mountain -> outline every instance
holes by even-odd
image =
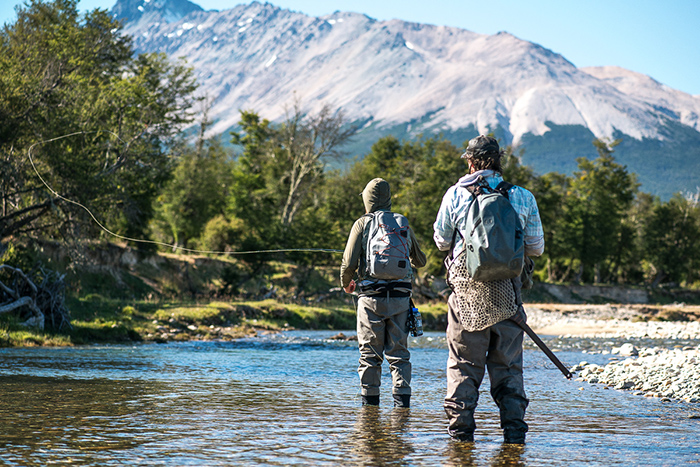
[[[162,21],[169,23],[176,22],[191,12],[204,11],[201,7],[187,0],[119,0],[111,10],[113,15],[127,24],[133,25],[140,22],[145,23],[159,22]]]
[[[402,139],[439,132],[458,145],[480,133],[493,132],[506,144],[518,145],[525,149],[523,161],[540,173],[551,171],[570,173],[576,169],[576,157],[596,157],[592,141],[596,137],[624,139],[615,151],[616,159],[638,174],[644,190],[666,198],[680,190],[695,191],[700,167],[700,98],[667,87],[646,76],[616,67],[578,69],[564,57],[538,45],[504,32],[486,36],[463,29],[399,21],[378,21],[362,14],[338,12],[319,18],[257,2],[221,11],[206,11],[186,0],[118,0],[112,12],[125,23],[124,33],[132,36],[137,52],[163,51],[173,58],[183,56],[195,70],[201,93],[214,101],[209,115],[214,119],[212,133],[224,133],[236,127],[240,109],[253,110],[269,120],[282,120],[297,97],[305,110],[314,111],[327,103],[343,109],[346,117],[362,127],[350,155],[363,155],[377,138],[390,133]]]

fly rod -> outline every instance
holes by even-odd
[[[568,380],[572,379],[572,374],[569,370],[554,354],[539,337],[530,327],[525,321],[523,317],[525,316],[521,305],[521,307],[515,315],[509,319],[518,324],[537,345],[559,369]]]

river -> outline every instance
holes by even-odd
[[[525,362],[526,390],[531,401],[527,417],[530,429],[525,447],[503,446],[497,411],[488,392],[488,376],[484,380],[477,416],[476,442],[472,445],[452,441],[447,434],[443,403],[447,352],[443,333],[432,333],[411,340],[414,392],[411,409],[392,409],[389,372],[385,362],[381,408],[360,408],[356,342],[328,340],[336,332],[292,331],[232,342],[198,342],[62,348],[0,348],[0,464],[21,466],[68,465],[180,465],[375,465],[419,466],[447,465],[600,466],[623,465],[675,466],[700,463],[700,404],[661,401],[582,382],[568,381],[526,337]],[[616,345],[620,343],[579,339],[543,338],[569,366],[584,360],[603,365],[611,355],[585,353],[585,349]]]

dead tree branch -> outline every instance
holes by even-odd
[[[20,269],[3,263],[0,267],[0,314],[9,313],[15,313],[20,319],[24,319],[22,325],[43,329],[47,325],[56,330],[60,330],[65,326],[70,327],[70,316],[68,311],[65,307],[65,287],[64,276],[52,271],[45,271],[40,268],[33,274],[27,275]]]

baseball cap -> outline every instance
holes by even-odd
[[[486,158],[490,156],[495,157],[500,156],[500,149],[497,141],[495,138],[483,135],[481,135],[470,140],[467,149],[461,156],[461,158]]]

